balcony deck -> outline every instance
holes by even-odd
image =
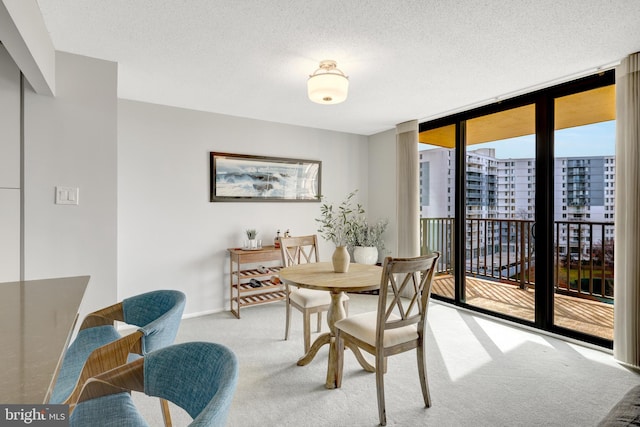
[[[532,321],[534,320],[534,289],[524,290],[516,286],[477,278],[467,277],[466,300],[468,304],[516,317]],[[564,327],[607,339],[613,340],[613,305],[576,297],[567,296],[555,293],[555,324]],[[454,277],[450,275],[442,275],[434,278],[432,293],[451,298],[454,298]]]

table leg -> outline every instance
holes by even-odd
[[[347,347],[352,350],[357,360],[363,369],[368,372],[375,372],[375,367],[368,363],[362,354],[362,353],[358,347],[349,343]]]
[[[297,365],[300,366],[304,366],[311,362],[321,347],[326,344],[329,344],[332,338],[330,333],[323,333],[314,341],[309,350],[303,357],[298,360]]]
[[[321,334],[314,342],[307,353],[302,358],[298,360],[297,365],[302,366],[306,365],[311,362],[321,347],[329,343],[329,354],[325,387],[329,389],[336,388],[337,372],[337,344],[335,338],[335,323],[347,316],[342,301],[342,292],[332,293],[331,294],[331,304],[327,316],[327,321],[330,331],[329,333]],[[353,352],[360,365],[367,371],[371,372],[375,372],[375,368],[367,362],[357,346],[347,345]]]
[[[335,379],[333,382],[333,386],[329,387],[330,382],[329,379],[331,374],[335,378],[335,357],[337,353],[335,347],[334,340],[335,342],[334,326],[335,322],[347,316],[341,301],[342,292],[335,293],[331,292],[331,303],[327,315],[327,321],[330,331],[331,332],[322,334],[315,340],[307,353],[303,357],[298,360],[297,365],[302,366],[306,365],[311,362],[319,350],[322,346],[328,344],[330,345],[329,356],[329,367],[327,377],[327,388],[335,388]]]
[[[340,320],[346,317],[346,313],[342,301],[343,292],[331,292],[331,304],[327,316],[327,320],[330,330],[329,352],[327,374],[325,386],[326,388],[331,389],[336,388],[337,372],[337,344],[335,338],[335,323]]]

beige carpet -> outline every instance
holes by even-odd
[[[414,351],[390,358],[385,381],[388,426],[594,426],[626,391],[640,382],[640,377],[615,363],[610,354],[518,328],[460,311],[440,303],[432,303],[430,308],[427,356],[429,381],[433,405],[427,409],[423,408]],[[227,312],[196,318],[183,320],[176,342],[202,340],[225,344],[236,352],[240,362],[240,379],[228,422],[228,426],[374,426],[378,424],[375,376],[363,371],[350,353],[345,353],[345,373],[342,389],[328,390],[324,388],[327,360],[327,347],[322,349],[314,361],[303,367],[296,366],[296,361],[302,354],[302,319],[294,309],[291,340],[283,342],[284,304],[280,302],[243,309],[240,321]],[[135,402],[151,425],[163,425],[157,400],[136,393]],[[376,296],[351,295],[350,313],[375,310]],[[171,407],[175,426],[187,426],[191,419],[178,408]]]

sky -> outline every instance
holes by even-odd
[[[559,130],[555,132],[555,157],[561,157],[610,156],[615,154],[615,120]],[[535,158],[535,135],[529,135],[523,137],[511,138],[499,141],[474,145],[471,149],[482,148],[496,148],[496,158],[506,159],[511,158]],[[422,144],[420,149],[431,148],[435,147]]]

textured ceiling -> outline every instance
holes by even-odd
[[[640,50],[640,0],[401,0],[326,0],[320,1],[274,0],[37,0],[56,50],[64,51],[118,62],[118,96],[122,98],[297,125],[368,135],[392,128],[398,123],[413,119],[424,120],[534,88],[547,85],[614,64],[627,55]],[[333,59],[350,78],[349,98],[340,105],[317,105],[306,98],[306,80],[322,59]]]

